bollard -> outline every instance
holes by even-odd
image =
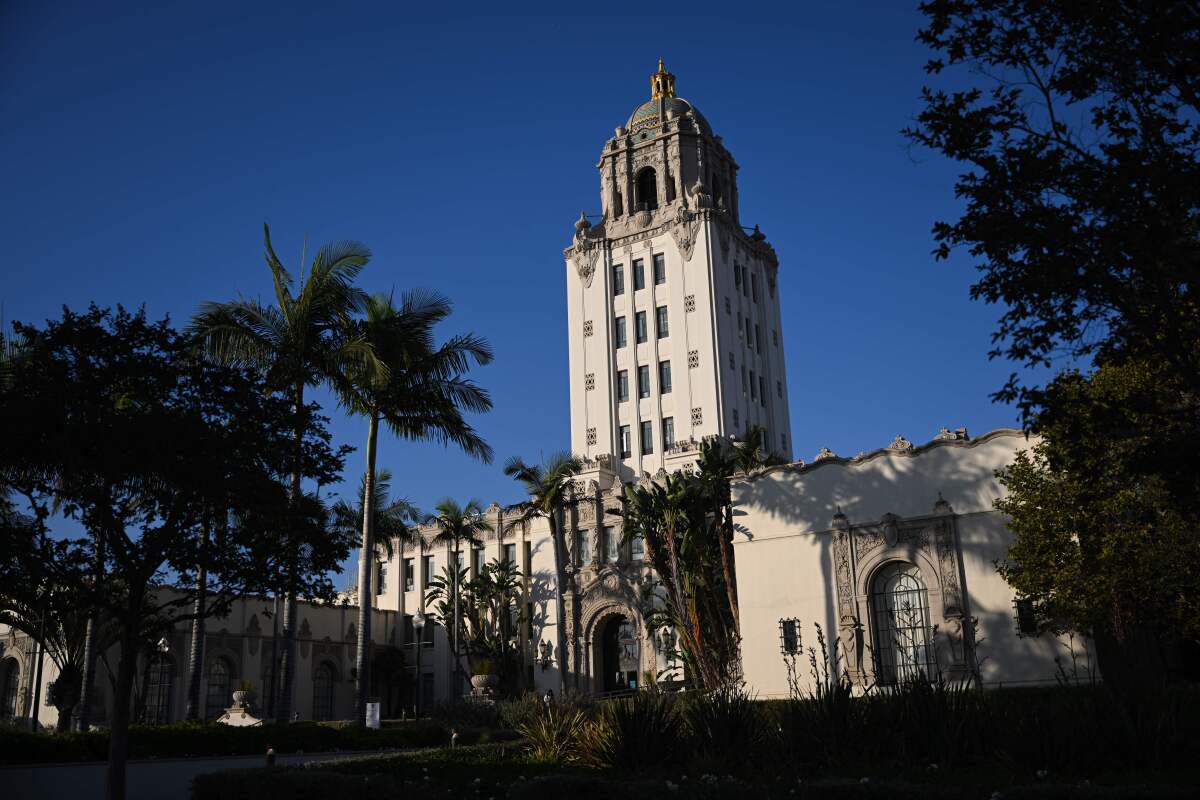
[[[451,749],[456,748],[459,735],[458,731],[452,728],[450,740],[450,745]]]
[[[272,746],[268,744],[266,754],[266,767],[272,767],[275,765],[276,755],[274,750]]]

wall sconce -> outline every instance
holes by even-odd
[[[538,651],[538,656],[537,660],[543,672],[553,663],[553,645],[548,641],[543,641],[539,644]]]

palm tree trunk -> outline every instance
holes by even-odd
[[[565,544],[562,540],[560,529],[556,515],[558,509],[553,509],[548,517],[554,549],[557,593],[556,606],[556,626],[560,688],[559,696],[562,696],[566,688],[567,655],[566,622],[564,603],[564,588],[566,584],[565,553]]]
[[[77,730],[87,732],[90,728],[90,720],[93,689],[96,673],[96,664],[98,656],[96,641],[100,613],[98,604],[93,603],[86,625],[84,647],[84,673],[80,696]],[[102,527],[97,536],[93,583],[93,591],[98,592],[103,579],[105,552],[105,533]]]
[[[364,483],[362,535],[359,566],[358,617],[358,636],[356,646],[356,681],[355,726],[365,726],[366,707],[370,684],[369,679],[369,648],[371,640],[371,627],[373,599],[372,575],[374,564],[374,496],[377,441],[379,418],[378,414],[372,413],[369,418],[369,426],[367,448],[367,465]]]
[[[113,714],[111,723],[108,765],[106,779],[106,800],[124,800],[126,792],[126,768],[128,756],[128,743],[132,696],[136,674],[136,663],[139,657],[138,627],[135,621],[140,618],[141,597],[130,597],[123,626],[120,657],[114,695]]]
[[[185,720],[198,720],[200,715],[200,688],[205,628],[204,614],[206,605],[207,583],[207,561],[206,546],[208,538],[208,524],[206,523],[200,546],[200,563],[198,567],[197,586],[197,593],[193,608],[194,618],[192,624],[188,672],[189,680],[185,711]]]
[[[732,616],[733,632],[735,636],[740,635],[740,613],[737,599],[736,582],[736,576],[733,568],[732,549],[732,518],[730,512],[731,506],[727,497],[722,512],[717,518],[722,522],[717,531],[720,550],[722,567],[730,611]]]
[[[296,553],[290,552],[286,555],[289,561],[285,578],[285,592],[282,629],[283,644],[280,666],[279,696],[276,705],[276,720],[286,723],[291,720],[296,651],[296,636],[295,563]],[[293,436],[293,471],[290,490],[290,498],[293,509],[298,508],[302,495],[302,451],[304,427],[304,386],[301,382],[294,390],[294,408],[296,420]]]

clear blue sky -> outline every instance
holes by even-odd
[[[126,304],[184,324],[200,301],[269,294],[260,227],[269,221],[281,256],[294,267],[303,240],[360,239],[375,252],[362,284],[371,291],[420,286],[440,289],[457,302],[450,330],[473,330],[491,339],[498,359],[475,377],[493,393],[496,409],[476,422],[501,461],[513,453],[534,459],[569,445],[565,288],[563,254],[579,211],[599,212],[598,155],[608,137],[648,95],[647,78],[661,55],[678,78],[679,93],[699,106],[739,162],[743,224],[759,224],[778,251],[795,454],[809,460],[822,445],[847,455],[888,444],[898,432],[923,444],[943,425],[979,432],[1016,422],[1016,410],[989,401],[1011,367],[985,359],[998,310],[968,300],[973,271],[965,260],[933,262],[931,223],[955,215],[954,166],[932,153],[911,151],[899,131],[918,110],[926,53],[912,38],[921,21],[913,2],[750,4],[682,5],[668,15],[611,16],[595,3],[583,14],[479,14],[459,4],[336,4],[10,2],[0,7],[0,227],[5,249],[0,296],[6,319],[39,322],[68,306]],[[438,446],[384,440],[379,463],[397,474],[397,490],[427,508],[446,495],[512,502],[520,495],[497,465],[482,465]],[[336,439],[358,446],[366,425],[333,412]],[[347,463],[348,488],[364,465],[359,451]]]

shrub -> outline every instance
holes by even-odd
[[[464,701],[437,703],[429,713],[429,716],[450,726],[461,727],[494,728],[499,726],[500,722],[499,710],[496,704]]]
[[[705,764],[706,771],[723,774],[739,772],[761,757],[767,738],[767,720],[762,707],[741,690],[723,690],[690,697],[684,704],[684,718],[695,758]]]
[[[517,730],[530,723],[545,712],[543,699],[534,693],[528,692],[514,698],[500,702],[498,708],[499,723],[505,727]]]
[[[642,692],[629,697],[602,702],[595,719],[587,728],[583,741],[587,761],[595,766],[633,770],[656,766],[670,762],[678,752],[684,729],[674,696],[655,692]]]
[[[517,730],[528,740],[530,754],[538,762],[570,763],[579,759],[581,752],[581,740],[587,725],[587,718],[582,711],[570,708],[553,707],[534,718]]]

